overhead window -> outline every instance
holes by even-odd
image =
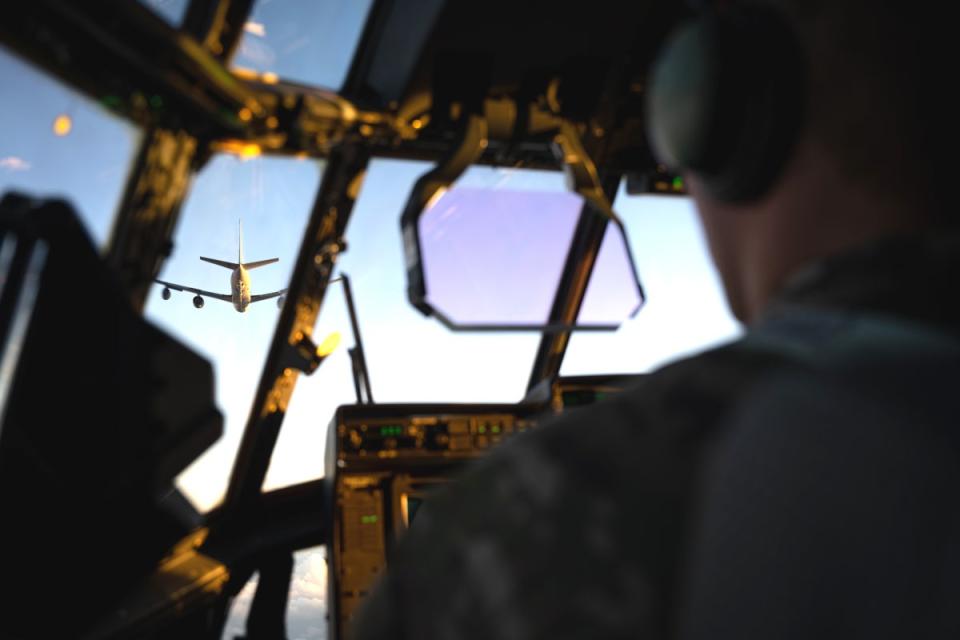
[[[338,90],[347,75],[373,0],[287,0],[283,2],[258,0],[254,5],[232,63],[235,70],[257,72],[267,78],[276,78]]]
[[[189,0],[138,0],[144,5],[148,7],[174,27],[179,27],[182,23],[184,16],[189,5]]]

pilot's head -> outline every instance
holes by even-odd
[[[684,172],[702,221],[733,312],[742,320],[752,321],[793,272],[814,260],[882,237],[915,231],[952,216],[943,192],[955,135],[955,102],[947,102],[945,85],[953,71],[946,69],[949,38],[942,10],[931,2],[852,0],[759,0],[748,3],[727,3],[709,10],[674,34],[654,66],[648,105],[649,134],[658,158]]]

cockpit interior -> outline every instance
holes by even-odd
[[[644,93],[651,59],[674,26],[692,10],[683,3],[599,0],[584,4],[505,0],[112,0],[94,3],[38,0],[5,10],[0,25],[0,498],[3,580],[21,594],[0,618],[0,636],[111,638],[346,638],[353,613],[390,562],[393,545],[415,521],[418,508],[490,449],[559,415],[616,394],[662,363],[738,336],[741,329],[726,307],[682,179],[654,160],[644,128]],[[225,272],[198,259],[237,256],[238,221],[243,222],[242,261],[279,257],[279,263],[250,273],[250,293],[286,291],[277,303],[253,305],[243,314],[161,283],[181,282],[229,296]]]

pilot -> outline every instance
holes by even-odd
[[[502,446],[467,472],[453,488],[427,504],[399,546],[390,569],[353,624],[355,640],[631,638],[960,638],[960,295],[960,242],[949,192],[955,165],[957,105],[945,87],[955,73],[945,69],[954,38],[934,3],[862,0],[768,0],[711,7],[672,36],[652,69],[647,108],[649,136],[658,157],[684,172],[731,308],[748,329],[741,340],[666,366],[611,400],[569,413]]]

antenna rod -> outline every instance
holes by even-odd
[[[332,281],[340,280],[342,283],[352,330],[355,346],[349,350],[354,378],[354,385],[358,404],[373,404],[373,400],[369,374],[362,343],[361,334],[357,317],[348,275],[341,272],[338,278]]]

